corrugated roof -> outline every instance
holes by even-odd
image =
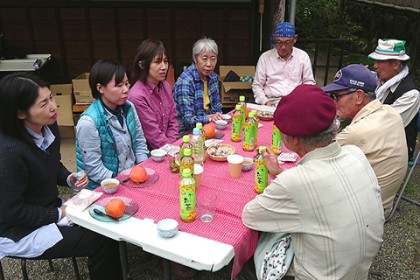
[[[357,2],[361,2],[368,3],[368,4],[381,6],[398,9],[403,10],[412,11],[410,12],[420,13],[420,1],[418,0],[354,0]]]

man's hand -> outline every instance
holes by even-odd
[[[266,150],[262,152],[262,155],[266,162],[267,168],[271,177],[274,178],[278,175],[283,171],[280,167],[278,163],[277,156],[271,150],[267,148]]]

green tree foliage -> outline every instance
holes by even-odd
[[[360,46],[364,45],[364,40],[358,37],[356,34],[362,30],[362,26],[356,23],[350,21],[346,15],[345,9],[341,9],[343,0],[297,0],[296,19],[296,26],[298,30],[298,34],[302,37],[307,38],[336,38],[347,39],[354,44],[360,47]]]

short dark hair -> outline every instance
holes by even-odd
[[[150,66],[156,56],[158,56],[160,62],[163,58],[163,54],[167,56],[165,48],[161,41],[149,39],[145,39],[137,48],[137,52],[133,61],[132,65],[131,82],[134,83],[138,80],[143,81],[141,82],[146,83],[149,74]]]
[[[115,74],[115,83],[118,84],[122,82],[126,74],[126,70],[124,66],[119,62],[115,60],[107,59],[101,59],[95,63],[91,69],[89,77],[89,84],[92,92],[92,96],[96,99],[100,99],[101,95],[97,88],[97,84],[105,86],[112,80]]]
[[[49,84],[40,79],[39,77],[31,74],[23,73],[13,73],[15,74],[10,74],[4,77],[0,80],[0,130],[2,133],[10,135],[20,139],[26,139],[27,132],[24,126],[24,122],[17,117],[19,111],[27,113],[38,97],[40,88],[49,87]]]

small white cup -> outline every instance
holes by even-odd
[[[193,176],[195,181],[196,187],[197,188],[199,188],[201,185],[202,175],[204,168],[199,164],[194,164],[194,172]]]
[[[232,154],[234,155],[229,155],[227,158],[227,160],[229,164],[229,172],[231,177],[235,179],[240,177],[242,172],[242,166],[244,161],[244,157],[241,156],[236,154]]]

